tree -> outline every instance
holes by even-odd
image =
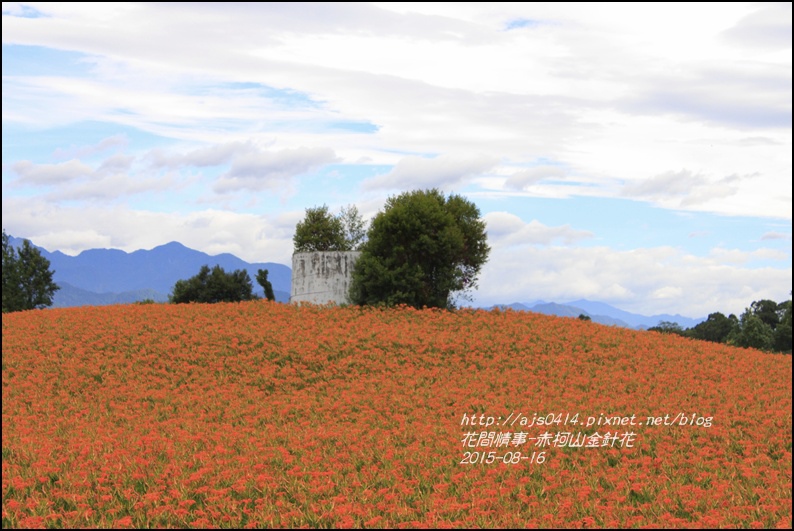
[[[724,343],[734,327],[738,325],[738,320],[734,315],[732,319],[719,312],[710,313],[706,321],[701,322],[691,329],[692,337],[697,339],[720,343]]]
[[[44,308],[53,304],[53,295],[60,287],[52,281],[54,271],[50,271],[50,262],[26,238],[19,249],[15,249],[10,243],[9,237],[3,228],[2,235],[2,313],[25,310]]]
[[[765,300],[754,301],[751,305],[751,309],[754,315],[758,316],[762,321],[774,330],[779,322],[780,317],[778,313],[778,304],[772,300],[764,299]]]
[[[321,207],[308,208],[303,220],[297,224],[295,234],[293,238],[294,252],[337,251],[348,251],[359,250],[366,236],[366,225],[354,204],[342,208],[338,215],[333,216],[325,204]]]
[[[344,228],[340,219],[329,214],[327,205],[321,207],[307,208],[305,218],[297,224],[293,239],[294,247],[294,252],[306,252],[325,251],[344,250],[345,244]]]
[[[727,340],[728,344],[748,348],[755,348],[761,350],[771,350],[774,344],[774,332],[771,326],[749,308],[747,308],[740,318],[738,327],[734,328]]]
[[[356,251],[360,250],[366,238],[366,224],[363,220],[356,206],[350,205],[342,208],[338,218],[342,222],[345,241],[345,250],[352,251]]]
[[[424,307],[454,308],[454,296],[469,297],[469,292],[476,288],[477,276],[490,251],[486,241],[485,225],[476,206],[460,196],[452,195],[447,198],[437,189],[407,192],[388,199],[383,211],[378,213],[371,223],[368,235],[352,273],[350,299],[355,304],[405,304],[418,308]]]
[[[262,287],[264,291],[265,297],[268,301],[274,301],[275,297],[271,282],[268,279],[268,269],[258,269],[256,277],[257,281]]]
[[[774,332],[774,349],[779,352],[792,352],[792,301],[790,300],[779,303],[778,312],[780,316],[779,322]]]
[[[246,271],[242,269],[227,274],[218,264],[211,271],[208,265],[203,265],[196,276],[186,280],[179,280],[175,283],[172,294],[168,297],[171,303],[179,303],[197,302],[201,303],[234,302],[252,300],[257,297],[253,294],[253,287],[250,277]]]

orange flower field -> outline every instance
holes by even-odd
[[[138,305],[52,309],[2,315],[2,527],[583,527],[792,527],[792,357],[530,313],[297,306],[258,301],[236,304]]]

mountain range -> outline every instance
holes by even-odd
[[[649,316],[628,312],[602,302],[591,301],[584,299],[580,299],[561,304],[552,302],[538,301],[526,303],[514,303],[507,305],[496,305],[501,308],[508,308],[519,311],[527,311],[563,317],[577,317],[584,315],[590,317],[593,322],[606,325],[638,329],[645,329],[655,326],[664,321],[678,324],[683,328],[690,328],[705,320],[705,318],[694,319],[676,314],[657,314]]]
[[[70,256],[58,251],[51,252],[37,246],[42,255],[50,261],[50,269],[54,271],[53,280],[61,288],[55,293],[53,307],[65,307],[130,303],[148,299],[165,303],[176,281],[195,276],[203,265],[213,266],[218,265],[228,272],[240,269],[247,271],[252,280],[257,294],[263,296],[262,290],[254,281],[258,269],[267,269],[277,302],[289,302],[291,286],[291,269],[284,265],[271,262],[249,263],[231,254],[210,255],[187,247],[177,242],[172,242],[147,250],[139,250],[129,253],[115,249],[93,249],[84,251],[76,256]],[[661,321],[674,322],[685,328],[691,328],[706,318],[694,319],[679,315],[661,314],[649,316],[624,311],[602,302],[581,299],[560,304],[542,301],[496,305],[502,308],[575,318],[583,314],[600,324],[642,329],[658,325]],[[22,245],[23,239],[9,236],[9,243],[15,247]]]
[[[93,249],[84,251],[76,256],[70,256],[58,251],[51,252],[37,246],[43,256],[50,261],[50,269],[54,271],[53,280],[61,288],[55,293],[53,307],[63,307],[125,303],[149,299],[159,302],[166,302],[176,281],[196,276],[203,265],[211,267],[218,265],[228,272],[240,269],[247,271],[254,285],[254,292],[263,297],[262,289],[255,281],[257,270],[266,268],[278,302],[288,302],[291,288],[291,269],[285,265],[269,262],[250,264],[231,254],[210,255],[189,248],[177,242],[172,242],[147,250],[140,250],[129,253],[115,249]],[[20,246],[24,239],[9,236],[9,241],[13,247]]]

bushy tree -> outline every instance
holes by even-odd
[[[294,252],[308,252],[342,250],[345,246],[344,228],[340,219],[330,214],[327,205],[321,207],[307,208],[304,219],[297,224],[295,233],[293,238]]]
[[[52,305],[54,293],[60,288],[52,280],[54,273],[50,268],[50,262],[26,238],[19,249],[15,249],[10,243],[10,239],[3,228],[2,235],[2,313],[42,308]]]
[[[470,291],[476,288],[477,276],[490,251],[486,241],[485,224],[480,219],[480,213],[476,205],[457,195],[446,197],[437,189],[408,192],[389,198],[383,211],[377,214],[370,226],[366,243],[361,248],[362,253],[353,270],[349,299],[356,304],[405,304],[418,308],[424,307],[453,308],[455,295],[468,297]]]
[[[734,328],[727,340],[728,343],[736,346],[748,348],[755,348],[761,350],[771,350],[774,344],[774,330],[749,308],[740,317],[738,326]]]
[[[336,251],[348,251],[359,250],[366,236],[366,225],[356,207],[352,205],[342,208],[339,214],[335,216],[330,213],[327,205],[321,207],[307,208],[304,219],[297,224],[293,240],[295,252]]]
[[[690,330],[691,336],[697,339],[720,343],[724,343],[734,327],[738,326],[738,320],[735,315],[728,317],[718,311],[709,315],[706,321],[700,323]]]
[[[169,298],[171,303],[182,303],[197,302],[201,303],[234,302],[250,300],[257,298],[253,293],[253,287],[249,274],[244,270],[237,270],[231,273],[227,273],[218,265],[210,269],[208,265],[203,265],[196,276],[186,280],[177,281]]]
[[[268,279],[268,269],[258,269],[256,277],[257,281],[262,287],[264,291],[265,298],[269,301],[275,301],[275,297],[271,282]]]
[[[778,304],[774,300],[764,299],[765,300],[754,301],[751,305],[751,311],[773,330],[775,329],[779,321]]]
[[[779,352],[792,352],[792,301],[790,300],[778,304],[778,312],[780,316],[780,320],[774,332],[774,349]]]

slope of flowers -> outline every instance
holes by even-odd
[[[258,301],[238,304],[89,307],[4,314],[2,318],[2,527],[783,527],[791,528],[792,357],[559,318],[514,312],[386,310],[293,306]],[[634,433],[633,444],[581,447],[537,443],[544,432],[559,438],[559,431],[594,436]],[[550,418],[551,425],[481,425],[489,418]],[[644,425],[584,425],[586,418],[632,417]],[[688,425],[648,425],[648,417],[693,418]],[[478,444],[492,431],[510,444],[486,447]],[[478,462],[490,453],[507,461]],[[528,438],[523,445],[513,436],[521,430]],[[564,424],[577,413],[579,422]]]

